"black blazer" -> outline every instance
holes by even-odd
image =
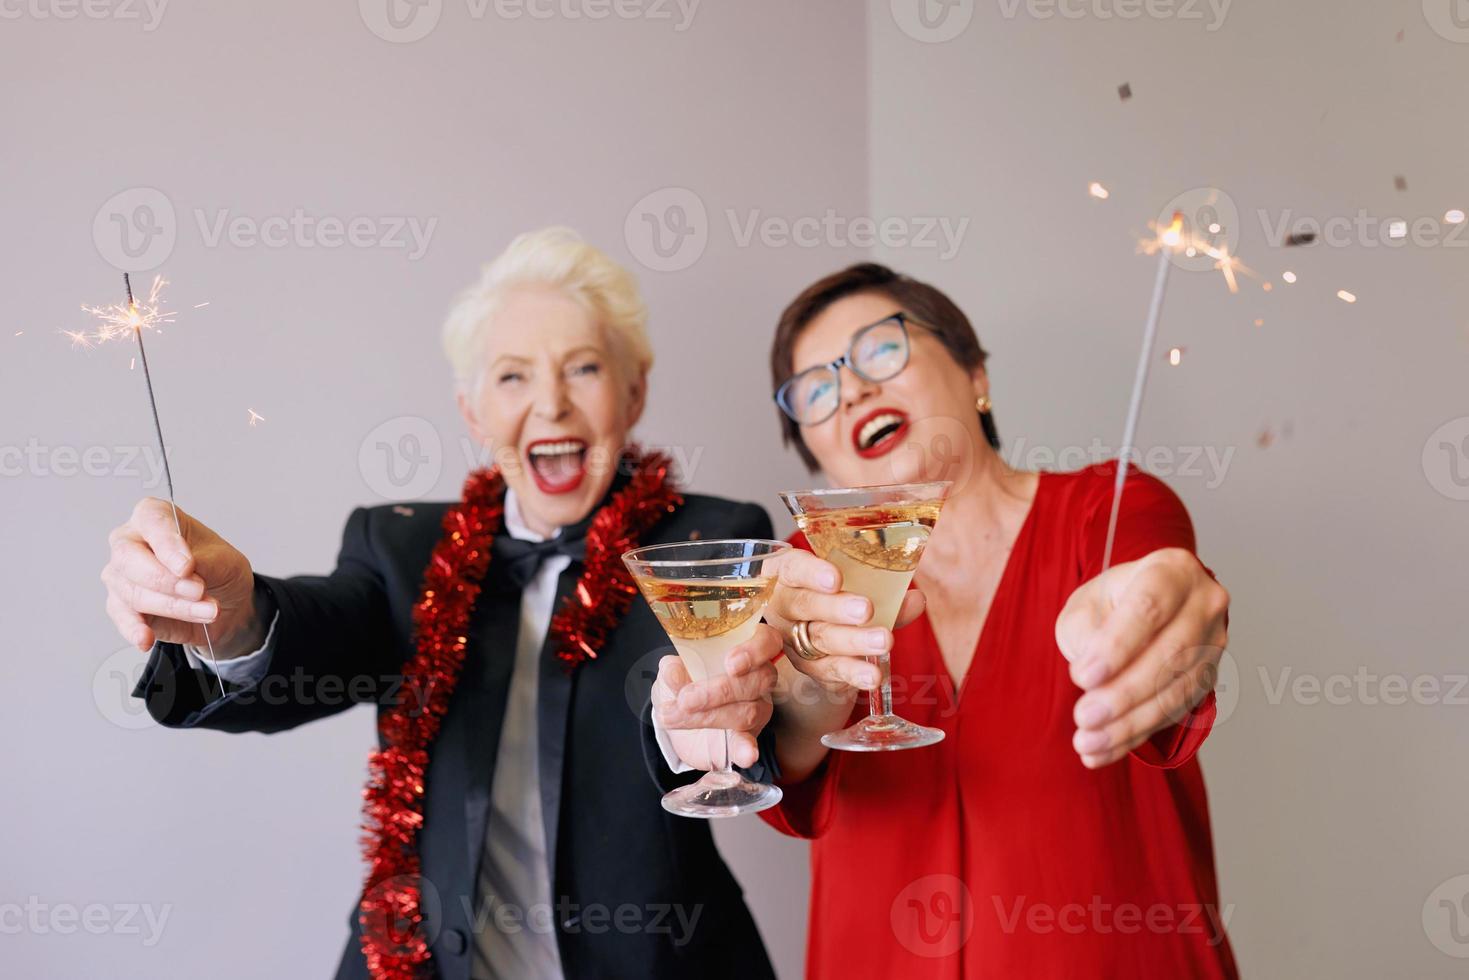
[[[540,780],[557,942],[567,978],[773,978],[769,960],[739,887],[714,847],[708,821],[671,816],[660,807],[660,787],[648,777],[646,706],[659,657],[673,650],[649,608],[639,597],[596,658],[567,676],[548,645],[541,652],[538,707]],[[348,518],[336,569],[328,576],[256,577],[256,587],[268,590],[280,612],[268,676],[255,685],[233,687],[220,699],[215,674],[191,669],[179,644],[157,644],[134,692],[163,726],[274,733],[329,715],[363,702],[390,703],[403,694],[396,676],[413,650],[411,613],[431,551],[439,538],[447,501],[355,509]],[[492,562],[471,619],[465,665],[431,754],[419,848],[423,867],[425,927],[439,978],[468,980],[476,919],[494,929],[494,907],[481,909],[475,889],[518,626],[520,592]],[[772,525],[761,507],[693,494],[643,538],[645,543],[732,537],[771,537]],[[366,980],[355,906],[347,917],[351,931],[337,974],[338,980]],[[583,566],[575,561],[559,579],[560,596],[571,592]],[[662,770],[659,783],[691,780]]]

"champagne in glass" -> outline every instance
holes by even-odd
[[[724,658],[730,651],[753,636],[776,586],[773,558],[790,550],[786,542],[741,539],[686,542],[651,546],[628,552],[623,558],[645,599],[672,641],[691,678],[697,682],[725,674]],[[765,809],[781,800],[779,788],[754,782],[733,770],[729,753],[729,731],[722,732],[723,750],[715,769],[693,784],[676,789],[662,797],[665,810],[691,817],[725,817]]]
[[[817,556],[831,562],[842,572],[843,590],[868,597],[875,612],[865,625],[892,629],[905,595],[952,484],[948,482],[871,487],[781,492],[781,497]],[[910,723],[892,712],[889,654],[867,658],[880,668],[883,683],[869,695],[869,716],[848,729],[823,735],[822,742],[830,748],[854,751],[887,751],[931,745],[943,739],[943,731]]]

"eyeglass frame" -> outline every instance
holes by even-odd
[[[912,342],[908,324],[926,329],[931,329],[904,311],[900,310],[888,316],[859,328],[851,336],[845,352],[841,357],[825,364],[814,365],[794,374],[779,386],[773,396],[774,401],[787,418],[801,427],[823,424],[837,413],[841,403],[841,368],[845,367],[858,378],[876,384],[894,378],[907,367],[911,359]],[[902,362],[892,373],[880,378],[874,378],[862,372],[852,363],[852,353],[859,339],[870,330],[895,320],[902,333],[905,347]],[[789,392],[796,381],[814,371],[826,370],[836,378],[836,402],[830,412],[818,419],[804,422],[799,419],[788,403]]]

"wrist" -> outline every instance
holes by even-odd
[[[257,650],[263,645],[268,634],[269,623],[276,610],[275,602],[268,588],[252,574],[254,584],[239,626],[217,639],[215,643],[215,656],[221,660],[235,659],[249,654]]]

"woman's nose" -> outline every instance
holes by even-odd
[[[856,406],[881,392],[880,385],[861,377],[844,365],[841,369],[843,373],[841,381],[841,388],[843,396],[844,407],[851,408]]]
[[[545,380],[537,389],[533,410],[536,416],[546,421],[555,422],[564,418],[569,412],[570,408],[565,385],[559,376]]]

